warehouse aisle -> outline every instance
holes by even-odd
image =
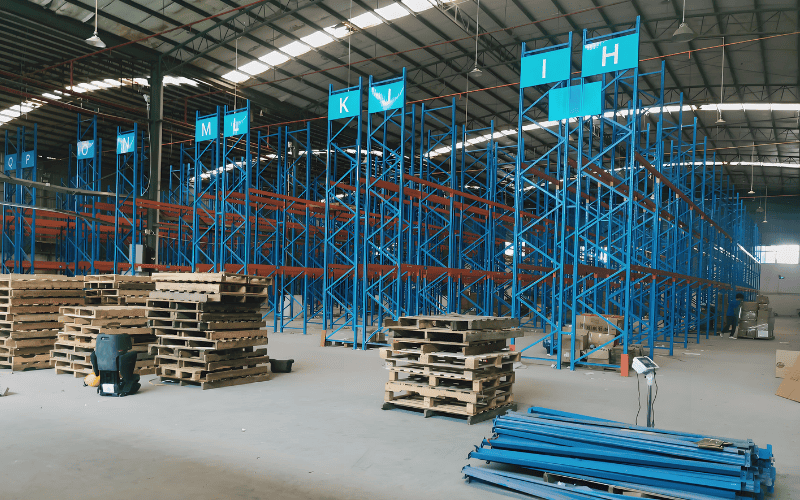
[[[13,394],[0,400],[3,452],[0,456],[0,499],[108,499],[108,491],[115,491],[114,498],[226,499],[491,498],[517,498],[465,483],[459,473],[469,450],[490,432],[490,422],[469,426],[458,420],[436,417],[427,420],[411,412],[380,410],[386,374],[377,352],[318,347],[318,335],[270,334],[270,356],[296,359],[293,374],[275,374],[269,382],[204,391],[198,388],[161,385],[148,376],[140,394],[122,399],[100,398],[77,379],[48,370],[13,374],[0,371],[0,377]],[[660,357],[659,394],[656,403],[656,426],[754,439],[758,444],[773,444],[779,476],[775,498],[800,498],[799,404],[773,396],[781,380],[774,377],[774,350],[800,350],[800,318],[777,319],[775,341],[712,339],[706,343],[677,349],[674,358]],[[516,398],[521,408],[536,405],[633,422],[637,411],[636,377],[623,379],[616,373],[581,370],[558,372],[545,365],[530,364],[517,371]]]

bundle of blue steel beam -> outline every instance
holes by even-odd
[[[515,470],[466,466],[462,471],[468,478],[494,484],[547,499],[629,498],[615,492],[637,492],[647,494],[649,498],[689,499],[696,500],[758,498],[773,491],[776,475],[771,444],[761,449],[750,439],[738,439],[643,427],[571,413],[532,406],[527,413],[511,412],[494,420],[492,437],[483,441],[468,457],[520,468]]]

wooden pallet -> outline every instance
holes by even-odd
[[[207,313],[249,313],[251,314],[260,312],[260,304],[252,303],[227,303],[207,301],[202,294],[183,294],[198,299],[196,300],[185,300],[173,297],[162,298],[153,295],[164,292],[151,292],[146,305],[149,310],[190,312]]]
[[[35,369],[46,369],[51,367],[49,355],[44,353],[20,356],[0,354],[0,368],[7,369],[11,369],[11,371],[23,371]]]
[[[524,337],[525,331],[519,328],[488,330],[470,330],[458,331],[441,328],[432,328],[421,330],[415,327],[407,327],[397,326],[389,328],[392,333],[392,339],[397,342],[419,342],[436,343],[441,342],[462,344],[466,344],[474,342],[503,340],[513,338]]]
[[[500,351],[506,348],[506,340],[490,341],[484,341],[465,343],[460,343],[440,342],[432,343],[424,340],[418,341],[415,339],[403,339],[400,341],[393,341],[389,344],[393,350],[415,350],[423,353],[432,352],[445,352],[456,353],[464,355],[476,355]]]
[[[201,322],[185,320],[159,319],[150,319],[147,323],[150,328],[168,330],[193,331],[222,330],[244,330],[248,331],[257,330],[266,326],[266,321],[227,321]]]
[[[381,358],[387,360],[402,360],[421,365],[436,366],[474,370],[489,367],[499,367],[510,362],[519,362],[522,353],[518,352],[505,350],[477,355],[466,355],[444,352],[435,352],[425,353],[420,350],[414,349],[393,350],[389,348],[380,349]]]
[[[97,306],[63,307],[59,311],[62,316],[92,319],[103,319],[133,317],[144,318],[146,313],[146,307],[140,307],[104,305]]]
[[[159,320],[164,321],[168,320],[179,321],[208,322],[230,322],[234,321],[247,322],[262,322],[262,314],[259,312],[212,312],[193,310],[189,311],[166,308],[148,308],[147,317],[150,320]],[[255,308],[247,308],[252,311]]]
[[[0,288],[45,290],[50,289],[83,289],[83,277],[70,277],[59,275],[29,274],[6,274],[0,276]]]
[[[248,347],[264,345],[268,344],[268,338],[263,336],[248,338],[222,339],[208,339],[202,338],[184,337],[172,335],[158,335],[158,345],[169,346],[181,346],[194,349],[205,350],[222,350],[243,347]],[[265,334],[267,331],[260,331]]]
[[[479,404],[490,401],[504,394],[510,394],[513,381],[504,382],[500,381],[491,387],[488,387],[481,391],[473,391],[469,389],[439,386],[431,386],[426,382],[420,383],[405,381],[388,381],[385,386],[386,393],[406,392],[412,394],[434,399],[439,398],[466,403]]]
[[[391,367],[389,381],[407,381],[420,382],[424,381],[429,385],[433,387],[444,385],[468,387],[473,391],[480,391],[498,381],[514,381],[515,377],[513,370],[513,364],[509,363],[504,371],[488,372],[480,372],[468,371],[464,373],[453,373],[427,369],[430,367]],[[469,378],[466,374],[470,374]]]
[[[252,346],[239,348],[229,349],[223,351],[203,350],[182,346],[165,346],[152,343],[149,347],[149,352],[157,358],[163,358],[169,363],[179,359],[190,359],[206,363],[246,357],[264,356],[268,353],[266,348],[256,348]]]
[[[492,401],[484,404],[463,403],[446,400],[437,400],[433,398],[416,395],[408,395],[396,396],[388,392],[382,409],[386,410],[398,408],[406,409],[421,410],[425,418],[438,414],[442,414],[446,416],[454,416],[467,417],[468,423],[477,423],[504,413],[509,410],[516,410],[517,406],[513,399],[513,395],[509,393],[499,396]]]
[[[174,282],[197,283],[248,283],[268,285],[272,283],[272,278],[260,276],[237,274],[225,272],[215,273],[173,273],[163,272],[152,275],[151,278],[154,282]]]
[[[452,313],[450,314],[431,316],[408,316],[400,318],[396,326],[408,326],[423,330],[430,328],[443,328],[456,331],[490,329],[501,329],[519,327],[519,319],[500,317],[468,315],[456,314]],[[394,326],[387,324],[389,327]]]

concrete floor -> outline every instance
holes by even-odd
[[[154,377],[147,377],[140,395],[119,399],[98,397],[93,389],[84,388],[80,380],[48,370],[19,373],[0,372],[1,381],[13,392],[0,400],[0,499],[171,499],[278,499],[521,498],[513,494],[464,482],[459,472],[468,462],[465,455],[490,432],[491,422],[474,425],[448,418],[425,418],[406,411],[382,411],[383,385],[388,377],[376,352],[318,347],[319,335],[271,334],[270,356],[296,359],[292,374],[277,374],[268,382],[204,391],[198,388],[159,385]],[[800,350],[800,318],[777,318],[775,341],[715,339],[677,349],[673,358],[658,356],[660,392],[655,406],[657,427],[751,439],[760,445],[773,444],[779,476],[774,498],[800,499],[800,404],[773,395],[781,381],[774,377],[775,349]],[[637,409],[636,377],[624,378],[613,372],[553,370],[546,364],[529,364],[518,372],[514,393],[521,410],[533,404],[633,423]]]

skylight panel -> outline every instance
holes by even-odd
[[[251,78],[247,75],[238,71],[232,71],[221,76],[226,79],[235,83],[240,83],[245,81]]]
[[[301,38],[301,41],[315,48],[323,46],[329,43],[333,42],[333,38],[323,31],[318,31],[307,36]]]
[[[276,66],[281,64],[289,60],[289,57],[277,51],[273,51],[266,55],[259,58],[259,60],[271,66]]]
[[[411,10],[416,13],[422,12],[427,10],[433,7],[433,5],[430,1],[426,0],[402,0],[402,3]]]
[[[366,12],[349,20],[353,24],[361,29],[365,29],[382,23],[381,19],[372,12]]]
[[[250,75],[257,75],[262,73],[266,71],[270,67],[262,62],[258,61],[252,61],[239,67],[239,71],[246,73]]]
[[[311,47],[299,41],[295,41],[281,48],[280,50],[293,57],[297,57],[310,51]]]
[[[390,21],[396,19],[404,17],[410,14],[400,3],[394,3],[387,6],[381,8],[375,9],[375,12],[383,18]]]
[[[325,32],[336,38],[343,38],[349,35],[350,31],[347,26],[341,25],[335,25],[337,26],[332,26],[324,29]]]

